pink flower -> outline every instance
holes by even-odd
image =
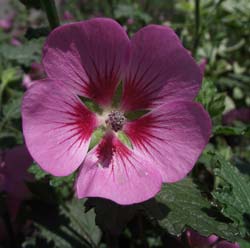
[[[71,14],[67,9],[63,14],[63,19],[66,21],[71,21],[75,19],[73,15],[72,16],[72,12]]]
[[[128,26],[129,25],[133,25],[134,23],[134,19],[132,18],[128,18],[127,21]]]
[[[22,107],[23,130],[27,146],[32,156],[44,170],[56,176],[65,176],[70,174],[82,165],[76,183],[76,190],[78,198],[89,197],[101,197],[110,199],[120,204],[131,204],[144,201],[154,196],[160,190],[162,182],[175,182],[184,178],[193,167],[196,161],[209,140],[211,125],[210,119],[207,113],[200,104],[193,101],[199,90],[202,78],[199,67],[181,44],[173,30],[165,26],[151,25],[139,30],[130,41],[125,31],[118,23],[110,19],[98,18],[87,21],[64,25],[54,30],[49,36],[43,49],[43,64],[48,78],[36,82],[25,94]],[[105,130],[105,134],[99,144],[88,152],[91,135],[95,129],[100,126]],[[91,99],[97,103],[103,110],[102,114],[92,113],[80,100],[78,95]],[[117,108],[112,105],[112,99],[120,81],[123,83],[121,101]],[[133,121],[126,117],[127,112],[146,109],[148,113]],[[132,148],[122,143],[116,135],[121,132],[125,133],[129,138],[132,144]]]
[[[0,19],[0,29],[3,29],[4,31],[8,31],[12,28],[13,22],[15,15],[15,13],[9,13],[4,19]]]
[[[10,42],[12,44],[10,45],[16,46],[20,46],[22,44],[18,39],[13,37]]]
[[[14,219],[20,206],[21,202],[25,199],[31,195],[25,183],[27,181],[31,181],[32,179],[31,175],[27,171],[28,167],[32,164],[33,160],[29,154],[25,146],[19,146],[12,149],[4,151],[0,151],[0,191],[3,191],[7,193],[7,204],[11,215],[13,219]]]
[[[240,248],[240,246],[236,243],[231,243],[227,241],[223,240],[221,240],[218,236],[214,235],[207,237],[201,235],[197,232],[193,231],[194,230],[189,229],[186,233],[188,244],[189,244],[191,248]]]
[[[201,60],[199,64],[200,69],[203,75],[204,75],[207,63],[207,59],[205,58],[201,59]]]
[[[0,22],[0,28],[6,31],[8,31],[12,26],[12,21],[11,21],[7,19],[1,19]]]
[[[250,123],[250,108],[243,107],[241,108],[232,110],[226,113],[223,117],[223,124],[228,125],[232,124],[233,122],[238,120],[239,121],[246,123]]]

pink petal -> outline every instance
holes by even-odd
[[[166,102],[167,101],[178,100],[192,100],[197,94],[199,90],[202,78],[200,69],[188,52],[182,45],[179,39],[172,29],[165,26],[150,25],[138,31],[132,38],[132,45],[131,58],[125,79],[123,96],[122,101],[122,108],[126,111],[138,109],[147,109]]]
[[[203,58],[199,63],[199,65],[202,75],[206,74],[205,73],[207,63],[207,59],[205,58]]]
[[[215,235],[210,235],[212,236],[206,237],[201,235],[197,232],[190,229],[186,232],[188,244],[193,248],[198,247],[202,248],[203,247],[209,247],[215,243],[219,238]]]
[[[4,29],[2,30],[7,31],[12,27],[12,20],[6,19],[1,19],[0,22],[0,29]]]
[[[235,243],[231,243],[227,241],[222,241],[220,242],[213,247],[216,248],[240,248],[239,244]]]
[[[34,84],[32,83],[36,81],[32,81],[31,76],[28,74],[23,74],[22,83],[22,85],[27,89],[29,88]]]
[[[131,150],[120,142],[113,134],[109,133],[104,138],[101,143],[88,154],[84,162],[77,180],[76,183],[76,189],[78,198],[89,197],[100,197],[109,199],[115,201],[116,203],[124,205],[136,203],[144,201],[154,196],[160,189],[162,180],[160,175],[147,160],[139,154]]]
[[[22,107],[23,129],[26,144],[33,158],[44,170],[56,176],[63,176],[68,175],[78,168],[86,155],[90,140],[91,135],[97,124],[97,120],[94,114],[90,112],[74,94],[62,84],[58,82],[48,79],[35,82],[33,86],[27,91],[24,97]]]
[[[143,152],[144,156],[150,157],[154,163],[155,167],[160,171],[164,182],[174,182],[179,180],[186,176],[187,173],[190,172],[202,151],[208,142],[211,131],[211,122],[208,114],[200,104],[192,102],[178,101],[164,104],[137,120],[132,122],[128,122],[124,127],[124,131],[130,138],[135,149]]]
[[[104,18],[97,18],[92,20],[64,25],[56,29],[50,34],[44,47],[43,60],[43,64],[48,77],[62,80],[64,83],[69,85],[76,90],[77,93],[90,98],[102,105],[108,105],[110,102],[125,66],[127,64],[130,44],[127,35],[122,27],[116,22],[110,19]]]

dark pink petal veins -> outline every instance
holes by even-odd
[[[122,107],[124,111],[129,111],[139,109],[149,109],[169,101],[178,100],[193,100],[199,90],[202,78],[201,72],[198,66],[188,52],[182,45],[179,39],[172,29],[165,26],[150,25],[138,31],[132,38],[131,57],[124,81],[124,90],[122,100]]]
[[[120,204],[126,205],[144,201],[154,196],[160,190],[162,181],[161,177],[157,170],[153,168],[152,164],[144,157],[128,148],[119,141],[113,133],[108,133],[97,147],[92,150],[87,156],[82,166],[76,182],[76,189],[78,198],[89,197],[100,197],[110,199]]]
[[[128,62],[129,51],[130,43],[127,35],[123,28],[116,22],[110,19],[104,18],[98,18],[85,21],[64,25],[54,30],[49,36],[44,47],[43,56],[43,64],[48,77],[60,80],[71,87],[79,94],[92,99],[101,105],[107,105],[110,103],[115,90],[121,78],[121,74]]]
[[[89,144],[91,135],[97,124],[97,120],[95,114],[91,113],[73,93],[71,90],[61,83],[48,79],[44,79],[36,82],[26,93],[23,100],[22,110],[23,128],[24,137],[29,151],[36,162],[46,171],[57,176],[63,176],[68,175],[78,168],[85,157]]]
[[[198,158],[208,142],[211,131],[211,122],[208,114],[200,104],[192,102],[178,101],[164,104],[137,120],[132,122],[128,122],[123,128],[124,132],[128,135],[133,145],[134,149],[141,153],[146,157],[150,157],[153,162],[154,166],[161,174],[164,182],[174,182],[183,178],[190,172]]]

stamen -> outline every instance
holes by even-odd
[[[108,119],[105,121],[107,125],[108,125],[116,132],[122,129],[123,126],[126,121],[126,119],[123,113],[119,111],[115,110],[111,111],[108,115]]]

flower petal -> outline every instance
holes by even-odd
[[[213,247],[216,248],[240,248],[239,244],[237,243],[231,243],[227,241],[222,241],[218,243]]]
[[[108,133],[103,139],[100,144],[89,153],[86,158],[81,169],[80,173],[76,182],[76,189],[78,198],[89,197],[100,197],[109,199],[119,204],[126,205],[144,201],[154,196],[160,190],[162,181],[160,174],[152,166],[147,160],[131,150],[123,144],[112,134],[112,133]]]
[[[23,127],[23,131],[27,147],[34,160],[46,171],[56,176],[63,176],[68,175],[78,168],[86,155],[90,140],[91,135],[97,124],[97,120],[94,114],[90,112],[74,94],[66,87],[57,82],[49,79],[45,79],[36,82],[26,93],[23,100],[22,111]]]
[[[129,137],[135,150],[142,152],[146,156],[150,157],[154,162],[155,166],[160,172],[164,182],[175,182],[185,177],[188,172],[192,169],[196,161],[208,142],[211,131],[211,122],[209,116],[200,104],[194,102],[176,101],[178,102],[167,103],[155,109],[139,119],[135,121],[127,123],[124,127],[124,131]]]
[[[66,84],[70,85],[77,93],[94,100],[101,105],[109,105],[117,85],[120,80],[122,71],[127,64],[130,44],[128,37],[124,29],[116,22],[110,19],[104,18],[96,18],[91,20],[64,25],[54,30],[49,36],[44,47],[43,56],[43,64],[48,77],[62,80]]]
[[[132,38],[132,46],[131,57],[127,72],[124,81],[124,88],[122,100],[122,107],[124,111],[128,111],[142,109],[149,109],[157,105],[165,103],[166,101],[179,100],[192,100],[197,94],[199,90],[202,78],[202,75],[200,69],[188,52],[182,45],[179,39],[172,29],[165,26],[154,25],[150,25],[138,31]]]
[[[188,244],[191,246],[189,247],[209,247],[213,245],[213,244],[220,238],[215,235],[211,235],[208,237],[203,236],[201,235],[197,232],[190,229],[189,228],[186,232]]]

